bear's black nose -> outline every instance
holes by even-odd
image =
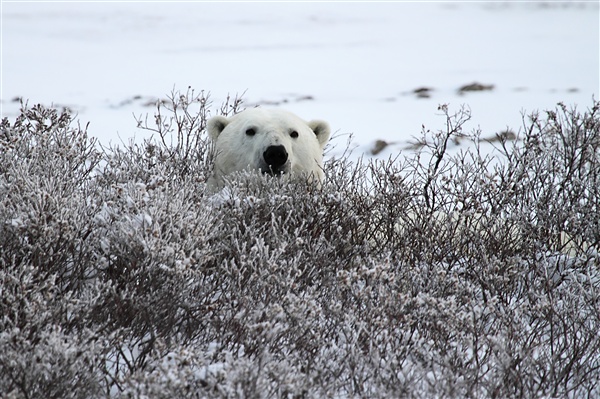
[[[267,164],[275,170],[283,165],[287,162],[288,157],[288,153],[283,145],[276,145],[267,147],[267,148],[263,154],[264,159]]]

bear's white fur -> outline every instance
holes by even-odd
[[[224,177],[234,172],[246,170],[255,170],[278,176],[284,175],[305,176],[319,182],[323,181],[323,150],[330,136],[330,127],[326,122],[318,120],[307,122],[290,112],[279,109],[252,108],[243,111],[229,118],[222,116],[215,116],[208,120],[207,125],[208,132],[215,145],[215,162],[213,174],[208,182],[209,187],[216,188],[222,187]]]

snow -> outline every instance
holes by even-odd
[[[463,103],[472,110],[473,119],[467,128],[481,128],[484,138],[507,128],[519,129],[523,112],[552,108],[559,101],[586,109],[599,94],[599,7],[597,2],[480,2],[313,3],[115,2],[2,2],[2,62],[1,95],[2,117],[15,118],[19,108],[18,97],[34,104],[64,106],[76,111],[83,125],[90,121],[88,132],[106,146],[149,136],[138,128],[133,116],[153,115],[154,108],[145,104],[170,94],[173,89],[185,92],[188,87],[209,92],[217,106],[230,94],[244,94],[245,105],[276,103],[306,119],[325,119],[331,123],[336,146],[328,155],[339,155],[345,148],[348,134],[352,133],[356,153],[368,152],[378,138],[393,144],[379,154],[384,158],[406,148],[413,137],[418,136],[423,125],[432,129],[444,128],[444,120],[437,111],[438,104],[447,103],[456,111]],[[458,94],[458,87],[475,82],[495,86],[491,91]],[[421,87],[433,88],[430,98],[418,98],[412,91]]]

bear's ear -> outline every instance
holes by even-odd
[[[329,125],[327,122],[319,120],[315,120],[308,122],[308,125],[315,134],[320,144],[321,148],[323,148],[329,139],[331,133]]]
[[[225,117],[220,115],[218,115],[209,119],[207,123],[207,129],[208,133],[212,140],[216,142],[217,139],[230,121]]]

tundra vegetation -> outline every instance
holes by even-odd
[[[161,398],[480,397],[500,398],[599,397],[600,389],[600,102],[583,111],[559,104],[556,109],[527,115],[515,141],[500,136],[492,152],[477,132],[462,131],[470,112],[440,107],[446,125],[438,131],[424,130],[420,148],[391,159],[350,162],[345,158],[330,158],[325,164],[326,182],[321,186],[241,173],[217,196],[206,192],[213,154],[205,133],[207,115],[236,113],[242,106],[238,98],[214,108],[207,95],[189,90],[158,104],[154,117],[137,122],[152,138],[102,149],[68,111],[25,105],[15,121],[2,120],[0,134],[0,393],[3,398],[67,398],[142,397]],[[450,154],[448,148],[457,137],[472,144]]]

